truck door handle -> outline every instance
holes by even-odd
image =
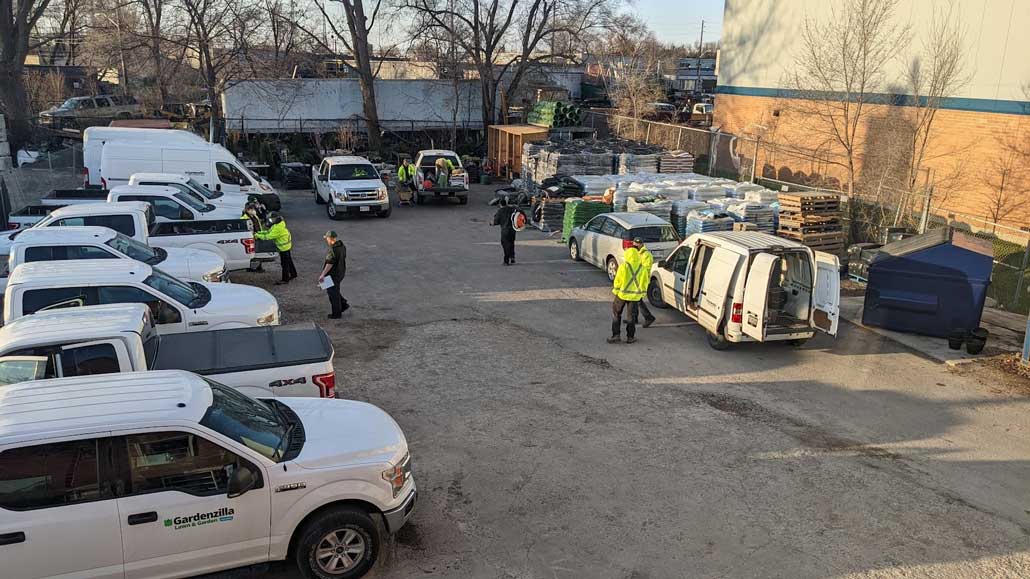
[[[158,520],[158,516],[156,511],[151,511],[149,512],[133,514],[128,516],[127,521],[130,526],[154,522]]]
[[[24,532],[14,532],[0,535],[0,546],[21,543],[25,542],[26,537]]]
[[[204,326],[208,325],[208,321],[197,321],[193,322],[189,322],[188,326],[192,327],[197,326]]]

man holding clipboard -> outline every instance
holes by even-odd
[[[331,312],[328,316],[329,319],[340,319],[343,312],[350,307],[346,300],[340,293],[340,284],[345,276],[346,268],[346,248],[334,230],[328,230],[324,236],[329,249],[325,257],[323,269],[318,279],[318,286],[325,290],[329,299],[331,307]]]

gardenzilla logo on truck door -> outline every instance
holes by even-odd
[[[187,528],[197,527],[215,523],[232,521],[234,518],[234,508],[224,507],[218,510],[204,513],[196,513],[186,516],[179,516],[164,520],[164,527],[172,527],[176,530]]]

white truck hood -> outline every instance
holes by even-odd
[[[357,463],[382,462],[396,463],[407,451],[407,444],[403,433],[397,424],[386,412],[370,404],[358,401],[314,398],[277,398],[296,412],[303,423],[305,434],[305,441],[302,451],[293,462],[304,468],[317,469],[351,466]]]
[[[240,284],[211,283],[201,282],[211,293],[211,300],[199,310],[202,318],[210,323],[206,329],[218,329],[221,325],[238,322],[248,326],[257,326],[257,320],[271,316],[273,321],[262,325],[279,325],[279,308],[276,298],[261,288]]]
[[[359,180],[347,180],[327,181],[329,189],[335,192],[343,193],[347,191],[356,190],[375,190],[386,187],[383,181],[379,179],[363,179]]]
[[[225,262],[222,257],[212,252],[204,250],[177,248],[163,248],[167,255],[166,259],[159,263],[152,265],[177,278],[201,282],[205,281],[202,276],[209,274],[219,274],[225,267]]]

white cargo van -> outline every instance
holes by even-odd
[[[218,144],[150,143],[131,143],[109,142],[103,148],[100,167],[101,183],[104,187],[111,188],[127,184],[132,174],[142,172],[173,173],[188,176],[207,188],[219,192],[255,195],[271,210],[280,210],[281,203],[273,187],[265,180],[244,167],[228,150]]]
[[[201,146],[207,143],[205,139],[189,131],[179,130],[115,127],[97,127],[87,127],[83,133],[83,150],[84,186],[102,187],[100,174],[102,151],[105,144],[116,142],[140,144],[145,143],[183,143],[197,146]]]
[[[188,282],[176,279],[148,265],[130,260],[76,260],[57,262],[33,262],[20,265],[10,275],[4,298],[4,323],[40,311],[70,307],[116,303],[144,303],[150,307],[158,331],[163,334],[205,331],[218,329],[278,325],[281,319],[276,298],[261,288],[237,284]]]
[[[395,421],[380,408],[358,401],[310,398],[251,398],[230,388],[181,370],[51,379],[21,383],[0,388],[0,546],[5,578],[76,577],[107,578],[182,578],[291,559],[307,578],[357,579],[374,566],[386,543],[385,533],[395,533],[412,514],[417,498],[405,436]],[[239,576],[258,576],[253,567]]]
[[[671,306],[697,321],[706,330],[709,344],[716,349],[725,349],[730,343],[750,341],[789,341],[800,346],[818,331],[836,336],[839,320],[840,288],[839,259],[833,255],[815,251],[797,242],[758,232],[718,232],[691,235],[666,258],[655,263],[648,289],[648,301],[657,307]]]

